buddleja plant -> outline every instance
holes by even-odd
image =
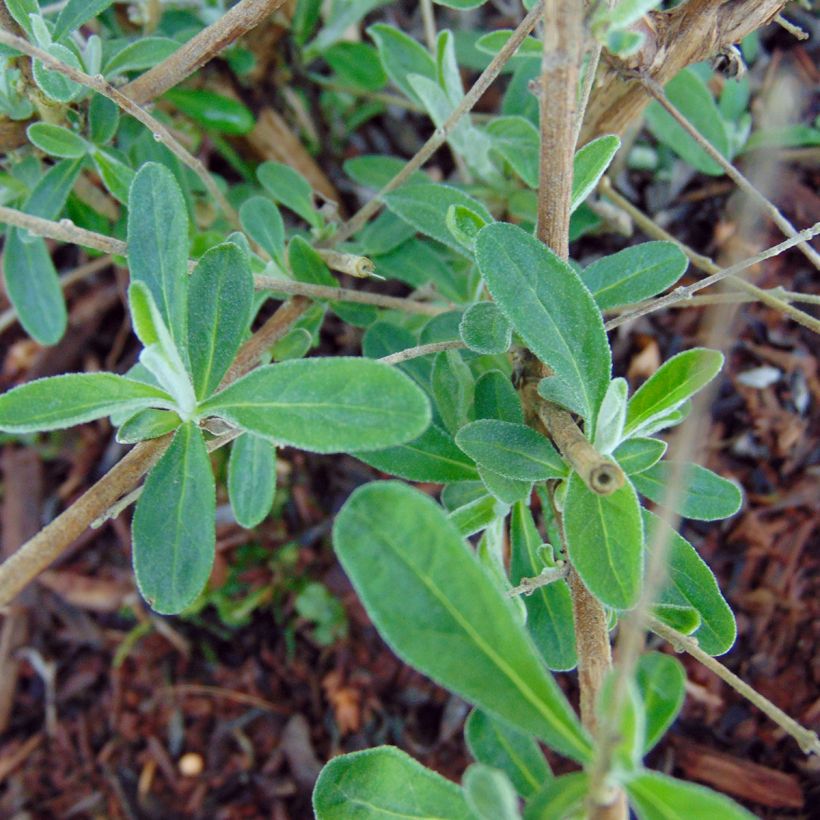
[[[229,485],[238,520],[252,527],[268,514],[273,499],[275,443],[321,452],[355,451],[400,444],[419,435],[429,424],[429,405],[423,393],[407,376],[389,366],[364,359],[338,358],[286,362],[260,367],[227,385],[224,378],[250,328],[254,303],[254,285],[248,257],[242,246],[228,242],[208,249],[189,275],[187,210],[179,187],[166,167],[148,162],[137,173],[129,191],[128,260],[131,277],[128,299],[133,329],[144,346],[137,365],[125,376],[103,373],[58,376],[27,383],[0,397],[0,430],[17,433],[54,430],[112,415],[119,441],[131,443],[173,433],[173,442],[148,475],[133,517],[133,560],[137,582],[144,598],[158,613],[179,613],[200,594],[211,572],[214,556],[215,487],[206,445],[207,428],[212,421],[241,434],[231,455]]]

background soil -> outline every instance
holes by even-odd
[[[135,594],[130,566],[129,512],[84,535],[65,559],[28,590],[6,615],[5,637],[19,648],[6,659],[0,683],[0,816],[42,818],[309,817],[311,788],[322,762],[337,753],[392,742],[455,780],[469,762],[460,733],[468,707],[398,661],[377,635],[333,556],[328,537],[333,517],[352,489],[378,475],[350,457],[318,457],[287,449],[280,453],[277,514],[252,533],[233,525],[223,488],[219,499],[218,560],[212,584],[221,603],[257,595],[244,623],[231,627],[212,605],[192,618],[159,618],[144,610]],[[816,410],[820,395],[816,340],[808,332],[758,304],[739,307],[708,427],[699,432],[700,462],[741,483],[747,496],[741,513],[721,525],[686,524],[686,533],[716,573],[738,619],[739,641],[724,660],[728,666],[804,725],[819,723],[817,485],[820,445]],[[689,694],[681,717],[649,762],[653,767],[711,785],[743,801],[762,818],[809,817],[820,799],[820,766],[762,715],[686,656]],[[107,470],[122,455],[107,424],[99,423],[36,439],[30,448],[6,443],[2,453],[2,547],[8,554]],[[2,336],[2,386],[58,372],[127,367],[136,353],[123,310],[124,271],[107,268],[70,292],[69,334],[57,348],[41,349],[15,328]],[[697,250],[719,259],[743,251],[731,185],[689,173],[671,185],[632,173],[619,179],[634,201]],[[704,310],[691,308],[661,314],[620,329],[614,340],[617,374],[628,375],[634,387],[667,356],[704,341]],[[795,224],[809,226],[820,219],[816,149],[779,157],[775,201]],[[427,132],[423,120],[391,110],[343,147],[344,155],[389,148],[405,156]],[[294,599],[309,580],[320,580],[343,602],[348,634],[325,647],[317,640],[316,625],[296,611]],[[757,72],[788,70],[817,87],[813,50],[777,30],[763,37],[764,55]],[[759,285],[818,293],[818,283],[802,254],[792,252],[762,264],[752,273]],[[357,352],[358,334],[331,320],[324,324],[322,354]],[[278,99],[282,65],[256,88],[238,90],[256,110]],[[584,238],[572,250],[576,259],[622,247],[626,241],[609,236]],[[317,162],[332,182],[339,183],[342,153],[327,149]],[[749,253],[781,240],[773,226],[764,223]],[[55,257],[65,270],[85,259],[73,248],[58,248]],[[205,74],[215,84],[226,82],[227,73],[217,60]],[[441,178],[450,172],[446,152],[428,166]],[[561,675],[562,686],[576,699],[574,675]],[[488,27],[505,23],[490,4]],[[418,20],[400,15],[392,20],[412,29]],[[489,111],[497,100],[491,92],[482,104]],[[357,205],[340,186],[349,209]]]

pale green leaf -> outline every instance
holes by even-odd
[[[314,205],[312,189],[309,182],[298,172],[290,166],[285,164],[271,161],[265,161],[257,169],[257,177],[264,188],[277,202],[300,216],[313,227],[321,226],[322,220]]]
[[[510,347],[512,340],[512,329],[507,319],[495,303],[487,301],[482,301],[469,306],[463,315],[459,329],[462,340],[471,350],[484,354],[497,354],[506,352]]]
[[[200,408],[201,415],[217,415],[238,426],[279,443],[323,453],[376,450],[414,440],[425,430],[431,420],[427,397],[406,375],[388,365],[364,359],[337,357],[289,361],[256,369],[207,401]]]
[[[461,507],[457,508],[449,513],[448,518],[455,526],[461,536],[466,538],[484,530],[497,519],[505,516],[508,510],[508,506],[498,501],[494,496],[486,495],[472,501]]]
[[[228,478],[227,483],[230,502],[237,523],[246,528],[253,528],[263,521],[270,512],[273,503],[276,486],[276,454],[274,445],[267,440],[246,432],[235,440],[232,446],[228,467]]]
[[[78,28],[113,4],[114,0],[69,0],[61,10],[56,22],[53,35],[55,39],[60,39],[66,34]]]
[[[524,814],[525,820],[571,820],[580,820],[586,816],[585,804],[588,791],[588,776],[586,772],[573,772],[556,778],[547,782],[537,794],[528,802]]]
[[[285,231],[283,220],[277,206],[267,198],[259,196],[254,196],[245,201],[239,209],[240,219],[243,229],[253,241],[259,244],[281,267],[284,263]]]
[[[160,63],[180,48],[180,43],[174,39],[163,37],[145,37],[127,44],[108,59],[103,69],[104,76],[110,77],[132,71],[145,71]]]
[[[75,159],[85,156],[88,149],[88,143],[79,135],[62,126],[43,122],[38,122],[28,126],[27,135],[31,143],[49,155],[57,157]]]
[[[680,661],[668,655],[657,652],[650,652],[640,658],[636,672],[636,679],[644,705],[646,721],[646,736],[643,753],[647,753],[654,747],[677,717],[685,699],[686,673]]]
[[[469,766],[465,772],[462,781],[466,799],[476,817],[482,820],[517,820],[520,816],[518,809],[518,798],[512,784],[504,772],[481,763],[476,763]]]
[[[586,760],[590,747],[574,714],[552,678],[545,672],[535,649],[519,620],[512,602],[506,599],[442,510],[432,499],[408,486],[385,481],[357,489],[337,517],[334,528],[334,543],[338,556],[376,627],[401,658],[475,705],[526,732],[531,732],[571,758]],[[396,590],[401,590],[401,607],[396,606]]]
[[[570,210],[575,211],[593,190],[609,165],[620,146],[620,139],[614,135],[604,135],[588,143],[575,154],[573,166],[573,178]]]
[[[418,103],[422,103],[407,78],[414,73],[428,78],[436,83],[436,64],[428,52],[415,40],[395,27],[382,23],[369,26],[367,32],[376,44],[383,65],[388,77],[406,96]]]
[[[621,443],[612,454],[626,475],[632,475],[648,469],[658,462],[663,456],[667,448],[666,442],[657,439],[636,437],[627,440]]]
[[[173,411],[149,408],[141,410],[127,418],[117,430],[116,439],[118,443],[136,443],[141,441],[160,437],[176,429],[181,423],[179,416]]]

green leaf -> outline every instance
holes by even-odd
[[[710,818],[710,820],[754,820],[754,815],[744,809],[725,796],[697,784],[684,782],[659,773],[646,771],[625,784],[629,800],[639,820],[678,820],[684,817]]]
[[[324,25],[316,37],[304,50],[303,59],[307,62],[321,55],[323,51],[344,37],[346,33],[369,13],[378,7],[386,4],[390,0],[347,0],[342,3],[334,3],[330,12],[326,18]]]
[[[475,385],[475,413],[477,419],[494,419],[523,425],[524,416],[519,397],[509,378],[498,370],[491,370],[481,375]]]
[[[295,280],[311,284],[315,284],[333,287],[338,286],[338,281],[330,272],[328,267],[322,258],[304,238],[297,235],[292,238],[288,246],[287,255],[288,267]]]
[[[573,178],[571,198],[571,212],[576,210],[597,185],[620,146],[620,139],[614,135],[605,135],[588,143],[575,154],[573,166]]]
[[[478,463],[508,478],[529,481],[534,481],[564,477],[569,470],[550,442],[530,427],[492,419],[482,419],[461,428],[456,436],[456,444]]]
[[[412,481],[443,483],[475,480],[478,476],[474,463],[454,443],[452,437],[432,423],[421,436],[411,442],[387,449],[364,453],[355,453],[358,459],[380,471]]]
[[[532,482],[515,480],[499,474],[483,466],[479,466],[478,471],[482,481],[490,493],[497,499],[506,504],[511,504],[529,499],[532,489]]]
[[[374,24],[367,29],[367,33],[375,42],[387,76],[407,97],[421,105],[421,101],[407,78],[414,74],[424,76],[436,83],[437,78],[435,62],[428,52],[415,40],[395,27],[385,24]]]
[[[432,820],[474,820],[461,789],[455,784],[423,766],[404,752],[394,747],[384,746],[334,757],[321,771],[313,792],[313,807],[317,820],[375,820],[425,818]]]
[[[377,269],[382,275],[405,282],[413,287],[421,287],[426,284],[432,284],[443,297],[457,303],[469,301],[472,296],[468,278],[455,270],[451,262],[446,260],[432,247],[432,243],[418,239],[411,239],[406,237],[389,252],[376,254],[373,259]],[[414,235],[414,228],[388,211],[384,211],[376,221],[386,216],[399,226],[406,228]],[[369,248],[362,238],[363,249]]]
[[[593,429],[596,416],[609,384],[611,369],[611,354],[600,313],[591,295],[571,267],[523,229],[510,224],[494,223],[482,229],[476,242],[476,259],[481,272],[496,303],[533,353],[552,368],[556,375],[579,395],[583,405],[583,413]]]
[[[450,207],[459,205],[463,206],[479,216],[487,223],[493,223],[493,217],[484,205],[458,189],[444,184],[425,183],[413,185],[405,185],[386,195],[384,199],[388,208],[418,231],[464,255],[467,251],[452,235],[446,225],[446,215]]]
[[[344,161],[343,170],[351,179],[359,185],[379,191],[397,175],[406,165],[405,161],[393,156],[369,154],[350,158]],[[415,171],[408,180],[408,184],[428,183],[429,179],[423,172]]]
[[[496,117],[485,128],[492,141],[492,147],[504,159],[529,187],[534,189],[538,188],[539,170],[538,158],[540,137],[537,128],[528,120],[520,116]]]
[[[262,522],[270,512],[274,498],[276,486],[276,449],[268,440],[246,433],[235,440],[232,446],[228,469],[228,489],[231,506],[236,520],[242,527],[250,529]]]
[[[497,354],[506,352],[510,347],[512,340],[512,329],[506,318],[494,302],[482,301],[469,306],[463,315],[459,329],[462,340],[471,350],[484,354]]]
[[[382,66],[377,50],[368,44],[342,41],[336,44],[322,54],[323,58],[327,61],[342,83],[348,85],[370,91],[378,91],[387,83],[387,76]]]
[[[85,156],[89,146],[82,137],[66,128],[61,126],[42,122],[38,122],[28,126],[27,135],[30,141],[38,148],[51,156],[76,159]]]
[[[133,170],[127,165],[121,162],[109,152],[93,148],[91,154],[95,167],[108,191],[121,203],[127,204],[130,190],[135,175]]]
[[[109,373],[84,373],[63,375],[35,380],[19,386],[0,396],[0,429],[12,433],[26,433],[66,428],[110,415],[114,411],[125,408],[136,410],[146,407],[172,407],[169,395],[159,389]]]
[[[656,599],[660,603],[692,607],[700,613],[702,624],[693,634],[701,648],[710,655],[722,655],[731,648],[736,638],[736,627],[734,615],[722,595],[712,571],[695,550],[693,546],[658,517],[644,509],[642,513],[645,527],[647,549],[651,553],[665,544],[668,578]]]
[[[593,20],[593,25],[598,22],[605,22],[614,28],[625,28],[636,22],[645,14],[659,5],[661,0],[620,0],[610,9],[603,6]]]
[[[457,350],[439,352],[434,359],[431,381],[432,389],[437,408],[446,427],[451,434],[455,434],[461,427],[469,421],[470,413],[473,404],[474,382],[471,371]]]
[[[564,524],[569,558],[590,592],[608,606],[621,610],[630,609],[637,601],[641,590],[643,571],[643,531],[637,494],[629,481],[613,494],[605,496],[599,495],[588,489],[578,474],[574,473],[570,476],[564,508]]]
[[[78,28],[113,4],[114,0],[70,0],[61,10],[56,22],[53,34],[54,40],[59,40],[66,34]]]
[[[450,233],[456,241],[468,250],[472,250],[478,233],[487,223],[483,218],[475,213],[470,209],[462,205],[452,205],[448,208],[445,218],[445,223]]]
[[[124,421],[117,431],[116,437],[117,443],[136,443],[140,441],[157,438],[175,430],[181,423],[179,416],[172,411],[147,408],[137,412]]]
[[[577,662],[571,594],[565,581],[556,581],[540,587],[530,595],[522,597],[527,611],[527,628],[550,669],[563,671],[575,668]],[[531,578],[539,575],[546,565],[541,556],[542,542],[529,509],[524,503],[518,503],[513,508],[510,524],[510,580],[513,585],[519,585],[524,577]]]
[[[166,167],[153,161],[143,165],[134,178],[129,194],[127,235],[129,268],[132,281],[143,282],[149,290],[172,337],[181,353],[185,350],[187,306],[188,215],[182,192],[173,175]]]
[[[610,382],[599,412],[598,422],[593,443],[594,448],[602,455],[610,455],[617,445],[621,442],[626,415],[628,388],[628,384],[624,378],[618,377]]]
[[[599,259],[581,273],[582,280],[592,293],[600,309],[605,310],[641,301],[662,292],[679,280],[688,266],[688,259],[674,242],[654,241],[639,244]]]
[[[202,433],[193,422],[180,427],[168,449],[148,475],[134,513],[132,528],[134,572],[141,595],[154,610],[162,614],[177,614],[190,605],[206,585],[213,565],[215,546],[215,485],[207,450]]]
[[[616,672],[610,668],[598,694],[596,705],[596,712],[599,723],[611,717],[615,723],[613,734],[617,739],[610,751],[612,758],[612,768],[616,777],[621,780],[626,774],[633,772],[640,768],[645,741],[645,722],[644,707],[638,687],[632,678],[626,678],[621,703],[615,704]]]
[[[484,4],[487,0],[434,0],[438,5],[442,5],[451,8],[459,10],[467,10],[476,8]]]
[[[663,461],[632,477],[632,481],[637,491],[657,504],[669,507],[683,517],[697,520],[714,521],[732,516],[739,510],[742,503],[742,492],[736,484],[697,464],[687,463],[678,465]]]
[[[40,15],[40,8],[37,0],[3,0],[7,9],[16,22],[30,35],[32,34],[30,15]]]
[[[461,536],[466,538],[484,530],[494,521],[506,515],[508,507],[492,496],[486,495],[472,501],[465,505],[450,512],[448,518],[455,526]]]
[[[43,92],[53,100],[63,103],[71,102],[87,92],[85,87],[69,79],[60,72],[46,69],[40,60],[32,60],[34,80]],[[58,43],[52,43],[44,48],[51,56],[77,70],[82,70],[82,66],[75,53],[68,48]]]
[[[317,212],[314,205],[312,188],[306,179],[289,165],[271,161],[265,161],[257,169],[257,176],[261,184],[274,200],[303,218],[310,226],[319,227],[322,223],[322,218]]]
[[[92,142],[98,145],[103,145],[109,142],[115,135],[120,121],[119,108],[113,101],[99,94],[94,94],[90,100],[88,113],[89,135]]]
[[[103,69],[104,76],[108,78],[131,71],[145,71],[160,63],[180,48],[180,43],[174,39],[162,37],[146,37],[127,44],[108,59]]]
[[[685,401],[711,381],[718,373],[723,363],[723,355],[718,351],[702,348],[695,348],[678,354],[667,361],[635,392],[629,401],[624,435],[631,437],[645,429],[653,422],[665,416],[682,405]]]
[[[494,56],[505,46],[514,32],[510,29],[502,29],[482,34],[476,42],[476,48],[480,51]],[[543,52],[543,45],[533,37],[526,37],[517,50],[514,58],[532,58],[541,59]]]
[[[691,635],[700,627],[702,620],[699,612],[692,607],[669,604],[654,604],[651,608],[653,615],[663,623],[670,627],[687,636]]]
[[[260,196],[253,196],[244,202],[239,210],[240,221],[243,229],[253,241],[260,245],[270,257],[283,267],[285,256],[285,228],[280,212],[276,205],[267,198]]]
[[[470,752],[477,761],[505,772],[520,795],[526,799],[534,794],[551,775],[549,766],[537,743],[528,735],[513,728],[506,723],[476,709],[472,711],[465,725],[464,734]]]
[[[200,259],[189,280],[187,332],[187,345],[194,387],[198,399],[203,400],[215,391],[234,359],[248,328],[253,300],[253,280],[247,257],[234,243],[224,243],[208,250]]]
[[[217,415],[246,430],[279,443],[321,453],[376,450],[413,440],[425,430],[431,420],[427,397],[406,375],[388,365],[364,359],[337,357],[289,361],[256,369],[200,405],[202,415]]]
[[[570,818],[575,819],[585,817],[585,805],[588,789],[588,776],[586,772],[574,772],[548,781],[544,786],[528,803],[524,815],[525,820],[552,820]]]
[[[643,438],[639,437],[629,439],[621,443],[612,454],[626,475],[634,475],[650,468],[662,458],[667,448],[666,442],[652,438]]]
[[[463,784],[466,800],[477,818],[481,820],[517,820],[520,816],[518,809],[518,797],[507,775],[501,771],[480,763],[469,765],[463,776]]]
[[[229,135],[236,136],[248,134],[255,126],[255,115],[241,102],[202,88],[192,89],[174,88],[165,92],[163,98],[168,100],[181,112],[205,128]]]
[[[636,680],[643,700],[646,719],[646,737],[643,752],[648,753],[658,742],[677,717],[685,699],[686,673],[681,663],[673,657],[657,652],[650,652],[640,658],[636,672]]]
[[[731,159],[731,143],[726,124],[711,93],[705,83],[692,68],[686,68],[674,77],[665,87],[666,96],[672,104],[713,147],[724,157]],[[720,176],[725,172],[674,119],[657,101],[652,101],[646,110],[646,120],[649,130],[659,141],[668,145],[686,162],[702,173]]]
[[[531,732],[566,755],[582,761],[589,757],[589,745],[575,716],[552,678],[545,672],[510,600],[506,599],[440,507],[429,497],[401,483],[381,482],[357,489],[336,518],[333,543],[341,562],[380,633],[401,658],[475,705],[525,732]],[[396,607],[396,590],[402,590],[402,607]]]

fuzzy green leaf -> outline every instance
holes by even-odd
[[[504,315],[494,302],[482,301],[469,306],[463,315],[459,329],[462,340],[471,350],[484,354],[497,354],[506,352],[510,347],[512,340],[512,328]]]
[[[78,28],[113,4],[114,0],[69,0],[61,10],[56,22],[53,34],[54,39],[58,40],[68,33]]]
[[[495,419],[512,423],[523,424],[524,416],[519,396],[508,377],[498,370],[492,370],[481,375],[475,384],[475,413],[477,419]]]
[[[440,775],[424,767],[404,752],[394,747],[382,746],[335,757],[322,770],[313,791],[313,807],[317,820],[411,820],[415,818],[428,818],[432,820],[475,820],[460,788]]]
[[[528,802],[524,814],[525,820],[556,820],[556,818],[574,818],[583,817],[585,813],[585,805],[588,789],[588,776],[586,772],[574,772],[556,778],[547,782],[539,792]]]
[[[163,98],[170,101],[179,111],[206,128],[225,134],[234,136],[248,134],[255,126],[255,115],[241,102],[202,88],[193,89],[173,88],[164,93]]]
[[[157,438],[175,430],[181,423],[179,416],[173,411],[148,408],[137,412],[124,421],[117,431],[116,440],[120,443],[136,443],[140,441]]]
[[[428,52],[414,39],[395,27],[385,24],[374,24],[367,29],[367,33],[376,43],[381,61],[388,77],[406,96],[418,103],[422,103],[407,78],[415,73],[436,82],[436,67],[435,62]]]
[[[507,600],[440,507],[429,497],[401,483],[383,482],[362,487],[353,494],[335,520],[334,545],[341,562],[380,633],[401,657],[440,683],[491,714],[538,737],[574,759],[586,760],[590,749],[575,716],[552,678],[544,670],[535,648],[521,625],[512,602]],[[400,608],[396,606],[396,590],[402,591]]]
[[[594,429],[594,421],[609,384],[611,371],[611,354],[600,313],[591,295],[571,267],[523,229],[510,224],[494,223],[482,229],[476,242],[476,258],[481,272],[496,303],[533,353],[552,368],[556,375],[578,395],[583,407],[583,414]]]
[[[641,590],[643,571],[643,531],[637,494],[629,481],[613,494],[605,496],[599,495],[588,489],[578,474],[574,472],[570,478],[564,508],[564,522],[569,558],[590,592],[611,608],[622,610],[629,609],[637,602]]]
[[[253,241],[257,243],[282,267],[285,257],[285,228],[280,212],[276,205],[267,198],[259,196],[254,196],[245,201],[239,209],[240,221],[244,230]]]
[[[51,156],[75,159],[85,156],[89,146],[87,142],[79,135],[62,126],[42,122],[38,122],[28,126],[27,135],[30,141],[38,148]]]
[[[475,461],[506,477],[519,480],[534,481],[563,477],[567,472],[567,467],[550,442],[534,430],[526,425],[488,419],[484,419],[469,424],[461,428],[456,436],[456,444]]]
[[[202,414],[217,415],[246,430],[279,443],[323,453],[376,450],[414,440],[425,430],[431,420],[427,397],[406,375],[388,365],[365,359],[338,357],[289,361],[256,369],[204,403],[199,409]]]
[[[61,429],[101,418],[121,409],[137,410],[147,407],[172,407],[170,396],[157,388],[110,373],[85,373],[63,375],[35,380],[19,386],[0,396],[0,429],[13,433],[25,433]]]
[[[312,189],[309,182],[300,174],[288,165],[271,161],[265,161],[257,169],[257,177],[262,185],[274,200],[303,218],[311,226],[318,227],[322,221],[321,217],[317,212],[314,205]]]
[[[513,786],[505,773],[481,763],[476,763],[469,766],[463,776],[463,786],[466,799],[474,814],[480,820],[520,820],[518,809],[518,798]]]
[[[620,146],[620,139],[614,135],[604,135],[588,143],[575,154],[573,165],[573,178],[571,198],[571,212],[576,210],[593,190],[609,165]]]
[[[202,433],[194,423],[188,423],[180,427],[168,449],[149,474],[135,510],[132,526],[134,572],[141,595],[154,610],[163,614],[177,614],[192,603],[206,585],[213,565],[215,546],[215,486],[209,458]]]
[[[626,475],[631,475],[643,472],[657,463],[663,456],[667,448],[667,443],[658,439],[637,437],[629,439],[621,443],[612,454]]]
[[[231,506],[237,521],[242,527],[253,528],[263,521],[270,512],[274,498],[276,486],[276,448],[267,440],[246,432],[238,438],[232,445],[228,468],[228,489]]]

